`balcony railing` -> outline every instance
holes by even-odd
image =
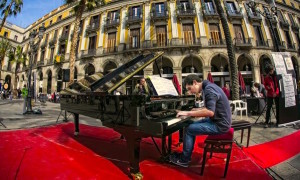
[[[246,38],[242,39],[238,38],[235,38],[234,41],[234,45],[237,47],[246,47],[244,48],[248,47],[252,47],[252,43],[250,38]]]
[[[293,22],[291,26],[292,30],[295,31],[299,31],[299,25],[294,22]]]
[[[289,28],[290,24],[289,25],[288,21],[284,20],[282,21],[280,21],[280,26],[283,28]]]
[[[297,50],[295,48],[295,44],[287,44],[287,49],[292,50]]]
[[[278,43],[279,49],[281,50],[285,50],[286,49],[286,45],[285,41],[282,41]]]
[[[66,41],[67,39],[68,41],[68,33],[64,33],[66,34],[62,34],[59,39],[60,44],[61,43],[65,43]]]
[[[40,67],[44,65],[44,60],[41,60],[37,62],[37,67]]]
[[[87,49],[89,50],[85,50],[81,52],[81,58],[83,58],[94,57],[96,54],[96,49]]]
[[[49,42],[49,46],[51,47],[55,46],[57,39],[56,38],[52,38]]]
[[[226,46],[226,40],[224,39],[209,39],[208,44],[210,46],[222,47]]]
[[[120,21],[119,17],[118,19],[114,19],[112,20],[108,19],[106,20],[106,24],[104,26],[105,29],[114,28],[118,26],[119,26],[120,22]]]
[[[181,9],[177,9],[177,17],[180,18],[194,18],[196,16],[196,12],[195,9],[185,9],[179,8]]]
[[[240,11],[236,10],[227,10],[227,14],[230,20],[231,19],[242,19],[243,17],[243,16]]]
[[[153,11],[150,13],[151,19],[152,21],[167,20],[169,17],[169,13],[166,9],[166,11],[159,12]]]
[[[186,40],[182,38],[178,39],[174,39],[168,40],[164,42],[160,42],[156,40],[152,40],[144,41],[142,44],[142,48],[164,48],[181,47],[188,47],[186,48],[193,46],[201,46],[201,43],[200,38],[196,38],[195,40],[191,41]]]
[[[262,19],[260,14],[255,12],[248,11],[247,13],[248,15],[249,20],[252,22],[261,22]]]
[[[99,27],[99,23],[93,23],[89,25],[86,27],[86,32],[89,33],[98,31],[100,26]]]
[[[134,15],[128,16],[127,23],[127,25],[129,25],[137,23],[141,23],[143,19],[143,18],[142,14],[136,16]]]
[[[269,47],[268,41],[260,40],[256,40],[256,46],[259,47]]]
[[[103,48],[103,54],[112,53],[117,52],[117,46],[115,46],[111,47]]]
[[[48,59],[44,60],[47,62],[47,65],[51,65],[55,62],[53,62],[53,58]]]
[[[211,18],[215,19],[219,19],[219,16],[216,10],[212,9],[211,10],[205,9],[203,9],[203,15],[206,20],[213,19]]]

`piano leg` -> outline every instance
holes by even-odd
[[[140,144],[141,138],[132,136],[131,137],[125,136],[126,142],[127,140],[127,144],[129,151],[129,158],[130,168],[130,172],[134,179],[138,179],[142,178],[142,174],[140,173],[139,166],[140,147]]]
[[[79,114],[74,113],[74,120],[75,130],[74,134],[75,136],[79,135]]]

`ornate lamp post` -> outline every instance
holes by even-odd
[[[31,52],[29,60],[29,65],[28,82],[28,90],[27,105],[27,109],[26,114],[30,114],[33,112],[32,109],[31,99],[32,99],[31,79],[32,69],[34,57],[34,55],[37,50],[38,46],[40,42],[43,37],[44,33],[46,30],[47,29],[43,26],[45,25],[43,23],[41,27],[40,26],[38,32],[35,30],[32,31],[29,36],[29,43],[31,50]],[[38,36],[38,40],[35,44],[35,37]]]
[[[271,32],[275,42],[274,43],[276,52],[278,52],[280,51],[279,46],[279,42],[276,35],[275,34],[271,20],[274,18],[274,15],[277,16],[277,8],[274,0],[265,0],[266,3],[270,5],[271,11],[270,13],[266,6],[264,6],[264,12],[260,11],[261,10],[257,7],[257,3],[253,0],[250,1],[246,3],[249,8],[254,12],[256,12],[260,14],[267,19],[269,24],[270,24]]]

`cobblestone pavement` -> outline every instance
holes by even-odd
[[[59,103],[55,103],[47,102],[44,105],[39,102],[34,103],[33,109],[40,109],[43,113],[40,115],[33,114],[29,115],[22,115],[23,100],[0,100],[0,121],[7,127],[5,128],[0,122],[0,131],[6,131],[8,130],[23,129],[44,126],[52,125],[56,124],[57,119],[60,113],[60,107]],[[263,128],[264,117],[262,116],[258,119],[256,125],[255,122],[258,116],[249,116],[247,120],[253,123],[252,128],[250,140],[250,146],[266,142],[285,136],[294,132],[300,129],[300,123],[293,126],[284,127],[276,128],[274,124],[269,128]],[[300,153],[292,158],[268,169],[267,170],[271,176],[275,179],[281,179],[296,180],[300,179]],[[80,116],[80,123],[95,126],[103,126],[100,120],[95,119],[83,116]],[[239,142],[240,131],[235,132],[235,137]],[[58,123],[65,123],[62,116],[58,119]],[[246,146],[246,137],[245,137],[242,145]],[[69,119],[70,121],[73,120],[72,114]],[[275,119],[272,119],[272,122],[275,122]],[[238,116],[237,120],[240,118]]]

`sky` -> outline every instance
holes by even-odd
[[[57,8],[62,5],[63,5],[64,1],[62,0],[23,0],[23,8],[21,9],[21,13],[16,16],[17,17],[12,16],[8,18],[7,17],[7,21],[14,24],[24,28],[28,27],[28,26],[36,21],[40,18],[49,13],[53,10]],[[1,18],[3,18],[2,15]]]

